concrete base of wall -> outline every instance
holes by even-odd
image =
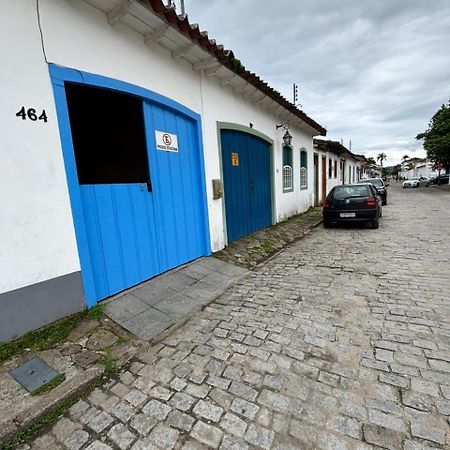
[[[0,342],[7,342],[30,331],[84,309],[85,301],[80,271],[11,291],[0,294]]]

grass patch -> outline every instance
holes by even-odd
[[[115,360],[109,356],[110,352],[106,352],[108,353],[100,359],[98,362],[104,366],[104,371],[102,375],[102,379],[107,378],[108,379],[117,374],[120,372],[120,367],[117,365]]]
[[[19,445],[38,433],[57,422],[58,419],[64,414],[78,401],[81,396],[81,393],[63,402],[56,408],[34,423],[20,431],[10,440],[4,443],[1,450],[12,450],[18,447]]]
[[[269,240],[265,240],[262,244],[261,246],[263,250],[267,253],[272,253],[274,249],[272,244]]]
[[[115,344],[115,345],[119,345],[124,343],[128,341],[127,340],[125,337],[122,336],[119,336],[116,341]]]
[[[104,305],[97,304],[97,305],[93,307],[87,311],[87,318],[92,319],[98,319],[103,315],[104,311]]]
[[[65,378],[66,378],[64,373],[63,373],[56,376],[51,380],[37,389],[30,394],[34,396],[42,394],[48,392],[53,389],[65,380]]]
[[[97,305],[89,310],[74,314],[40,329],[29,332],[20,338],[14,341],[0,345],[0,362],[1,362],[27,349],[34,351],[39,351],[51,348],[62,342],[64,342],[71,331],[75,328],[85,319],[97,319],[101,317],[103,313],[103,305]]]

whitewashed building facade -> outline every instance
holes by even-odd
[[[315,154],[314,159],[315,181],[316,179],[314,197],[316,206],[321,205],[329,191],[335,186],[340,184],[355,183],[359,181],[362,177],[361,170],[361,163],[365,158],[354,154],[342,144],[337,141],[318,139],[314,139],[314,148]]]
[[[0,254],[0,341],[6,340],[88,306],[176,266],[218,250],[233,240],[308,209],[314,202],[314,135],[325,135],[326,130],[241,65],[232,52],[226,50],[159,0],[137,1],[109,0],[51,0],[29,1],[3,0],[0,5],[0,31],[2,68],[0,78],[3,93],[0,108],[0,197],[0,234],[2,242]],[[286,133],[293,137],[289,146],[285,144]]]

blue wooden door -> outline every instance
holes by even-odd
[[[205,219],[205,211],[203,197],[203,188],[200,163],[201,159],[198,142],[196,125],[194,121],[173,111],[151,103],[145,103],[145,115],[154,200],[155,220],[158,238],[159,270],[163,272],[207,254]],[[177,135],[178,145],[178,151],[165,151],[157,149],[155,138],[155,130]]]
[[[221,130],[222,161],[227,229],[228,243],[272,225],[271,186],[270,149],[269,144],[254,136],[243,132],[231,130]]]
[[[249,232],[253,233],[272,224],[271,191],[271,177],[270,154],[270,146],[262,140],[248,135],[249,155],[250,197],[250,227]]]
[[[82,215],[80,222],[86,241],[93,288],[87,296],[89,305],[168,270],[209,253],[208,236],[202,162],[198,125],[194,119],[173,109],[126,94],[78,85],[66,86]],[[176,137],[177,141],[176,151],[158,151],[156,131]],[[99,116],[91,104],[114,111],[114,115]]]
[[[157,247],[158,240],[155,219],[153,196],[147,189],[146,184],[136,183],[128,184],[109,184],[81,185],[80,189],[83,213],[95,289],[95,299],[88,299],[96,301],[107,297],[139,283],[156,275],[161,272]]]

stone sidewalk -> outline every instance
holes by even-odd
[[[450,449],[450,298],[450,243],[448,239],[449,209],[441,207],[450,200],[447,192],[440,190],[403,190],[393,188],[378,230],[352,226],[328,229],[318,227],[308,237],[293,244],[243,279],[159,343],[137,354],[117,377],[80,400],[49,430],[22,448],[31,449],[144,450],[167,449],[198,450],[207,448],[230,449],[278,449],[365,450],[382,448],[396,450]]]
[[[146,341],[138,339],[130,331],[146,340],[151,339],[172,326],[177,327],[187,319],[185,315],[213,300],[246,271],[241,268],[226,264],[226,262],[236,262],[247,267],[253,267],[265,260],[285,245],[309,233],[310,229],[320,223],[320,211],[315,209],[232,244],[230,248],[216,255],[224,262],[209,258],[211,268],[199,261],[188,267],[170,272],[119,295],[117,301],[107,302],[105,309],[111,317],[104,315],[97,319],[86,319],[71,332],[65,341],[41,351],[27,349],[0,363],[0,443],[52,410],[64,400],[86,389],[100,377],[105,368],[104,363],[112,358],[118,367],[122,366],[138,353],[145,354],[152,348]],[[66,380],[49,392],[33,396],[21,386],[10,376],[9,371],[34,356],[39,356],[49,365],[65,375]],[[167,280],[179,271],[181,275],[169,289],[174,299],[181,296],[189,301],[181,302],[175,313],[166,289],[160,290],[162,284],[167,289]],[[139,321],[140,314],[159,307],[158,318],[163,315],[165,320]],[[237,258],[237,251],[242,255]]]
[[[221,294],[237,280],[249,272],[245,269],[211,257],[205,257],[161,275],[151,280],[126,291],[106,303],[105,310],[107,315],[138,338],[144,340],[149,341],[170,328],[200,309]]]

